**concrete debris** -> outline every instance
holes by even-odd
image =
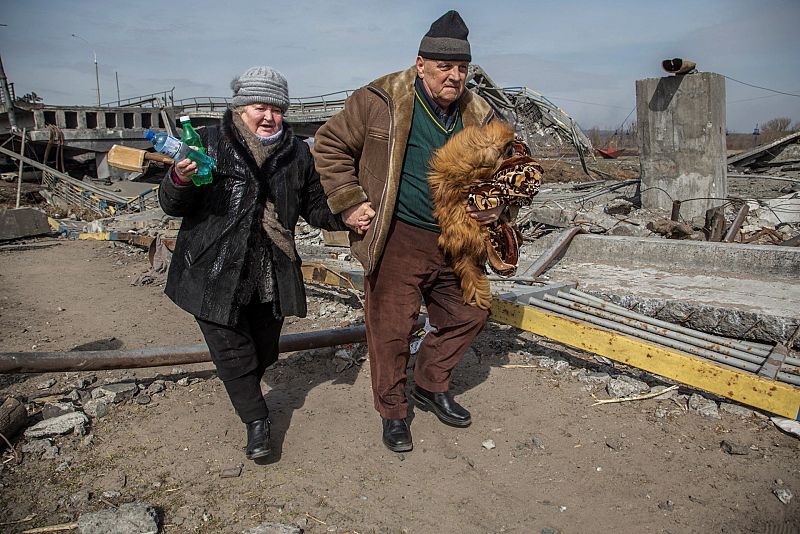
[[[56,380],[54,379],[49,379],[45,381],[38,384],[37,385],[37,389],[43,390],[44,389],[48,389],[52,387],[52,386],[56,384]]]
[[[89,416],[93,418],[101,418],[105,416],[109,413],[109,403],[103,398],[98,398],[96,399],[90,399],[83,403],[83,411]]]
[[[22,445],[21,449],[23,453],[28,454],[41,459],[53,459],[57,457],[59,453],[59,448],[49,437],[44,439],[35,439]]]
[[[747,202],[750,209],[751,217],[767,223],[766,225],[773,226],[790,223],[800,223],[800,195],[796,192],[792,192],[786,195],[773,199],[754,201]],[[750,216],[747,221],[752,224]]]
[[[796,436],[800,437],[800,421],[793,420],[777,416],[770,417],[770,419],[776,426],[785,432],[790,433]]]
[[[740,405],[725,402],[721,402],[719,406],[720,412],[738,416],[744,418],[749,418],[753,417],[755,412],[753,410]]]
[[[726,453],[730,455],[748,455],[750,451],[749,447],[747,446],[736,443],[729,440],[722,440],[720,444],[720,448]]]
[[[303,530],[295,525],[289,525],[269,522],[265,522],[253,528],[242,531],[242,534],[302,534]]]
[[[624,375],[620,375],[611,379],[610,379],[606,386],[607,391],[611,397],[616,398],[629,397],[635,395],[649,392],[650,388],[647,384],[639,380]]]
[[[134,502],[123,504],[116,508],[110,508],[100,511],[81,514],[78,519],[78,527],[81,534],[158,534],[160,529],[158,513],[151,504]]]
[[[669,500],[659,502],[657,506],[661,510],[668,512],[672,512],[674,509],[674,505],[673,501]]]
[[[661,235],[669,239],[681,239],[693,235],[694,230],[692,226],[683,222],[678,222],[667,219],[660,219],[651,221],[646,224],[647,229],[654,233]]]
[[[133,398],[138,392],[138,387],[135,383],[129,382],[123,383],[115,383],[97,387],[92,392],[92,398],[97,399],[102,398],[108,402],[116,404]]]
[[[789,503],[793,497],[791,490],[787,488],[777,488],[772,491],[778,499],[785,505]]]
[[[688,407],[689,411],[705,417],[720,419],[719,411],[716,402],[696,393],[691,395],[688,402]]]
[[[633,203],[625,199],[620,198],[611,201],[604,206],[604,212],[609,215],[629,215],[635,208]]]
[[[482,446],[484,449],[491,450],[495,448],[496,447],[495,443],[492,439],[488,439],[482,442]]]
[[[73,412],[42,421],[25,430],[24,435],[28,438],[36,438],[60,435],[68,433],[84,426],[89,420],[85,414],[81,412]]]
[[[23,207],[14,209],[0,209],[0,241],[11,240],[47,234],[52,233],[47,216],[44,212],[34,208]]]
[[[240,476],[242,472],[243,466],[242,464],[233,467],[224,469],[220,472],[220,478],[235,478]]]
[[[72,403],[66,402],[47,402],[42,408],[42,417],[45,419],[49,419],[69,413],[77,411],[75,407]]]

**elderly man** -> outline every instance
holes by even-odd
[[[329,120],[316,134],[313,155],[332,213],[338,213],[351,230],[351,253],[361,261],[365,274],[365,314],[374,403],[383,420],[383,442],[392,452],[409,451],[414,446],[407,422],[406,369],[409,358],[409,337],[424,301],[433,328],[419,350],[414,367],[414,385],[410,393],[420,408],[434,413],[443,423],[462,428],[471,424],[471,414],[454,400],[449,390],[452,371],[487,320],[487,311],[464,304],[458,278],[437,243],[439,233],[427,180],[429,160],[433,152],[466,126],[486,124],[494,116],[489,104],[480,97],[464,89],[471,55],[466,24],[456,11],[450,11],[435,21],[422,39],[414,67],[378,79],[354,92],[347,101],[344,110]],[[498,220],[502,207],[470,214],[483,225]]]

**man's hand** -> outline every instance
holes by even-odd
[[[343,221],[350,229],[360,235],[362,235],[368,231],[372,220],[376,213],[372,207],[371,202],[363,202],[363,203],[353,206],[345,210],[340,214]]]
[[[175,172],[179,180],[185,184],[189,183],[191,180],[191,176],[197,172],[198,168],[196,163],[187,158],[180,161],[175,164]]]
[[[467,206],[466,209],[467,213],[481,225],[487,225],[497,221],[499,219],[506,207],[506,206],[502,204],[496,208],[485,210],[480,210],[474,206]]]

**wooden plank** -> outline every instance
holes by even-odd
[[[800,420],[800,389],[791,385],[762,378],[756,375],[724,366],[669,348],[657,345],[534,308],[498,299],[493,299],[490,319],[513,326],[570,346],[608,358],[724,397],[757,408],[791,419]]]

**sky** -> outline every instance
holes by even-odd
[[[175,98],[231,95],[230,80],[251,66],[270,65],[288,78],[291,97],[309,97],[356,88],[382,75],[412,66],[420,41],[432,22],[449,9],[457,9],[467,24],[473,59],[499,86],[527,86],[543,94],[586,129],[614,129],[635,120],[635,80],[663,76],[661,60],[677,56],[697,62],[698,70],[726,75],[727,124],[729,131],[751,133],[755,126],[778,116],[800,121],[800,97],[778,94],[739,82],[800,96],[800,0],[584,1],[537,2],[520,0],[444,2],[432,1],[195,0],[154,3],[113,0],[0,0],[0,58],[17,95],[34,92],[49,104],[92,105],[97,101],[93,53],[97,56],[101,102],[117,100],[117,76],[122,99],[174,88]]]

